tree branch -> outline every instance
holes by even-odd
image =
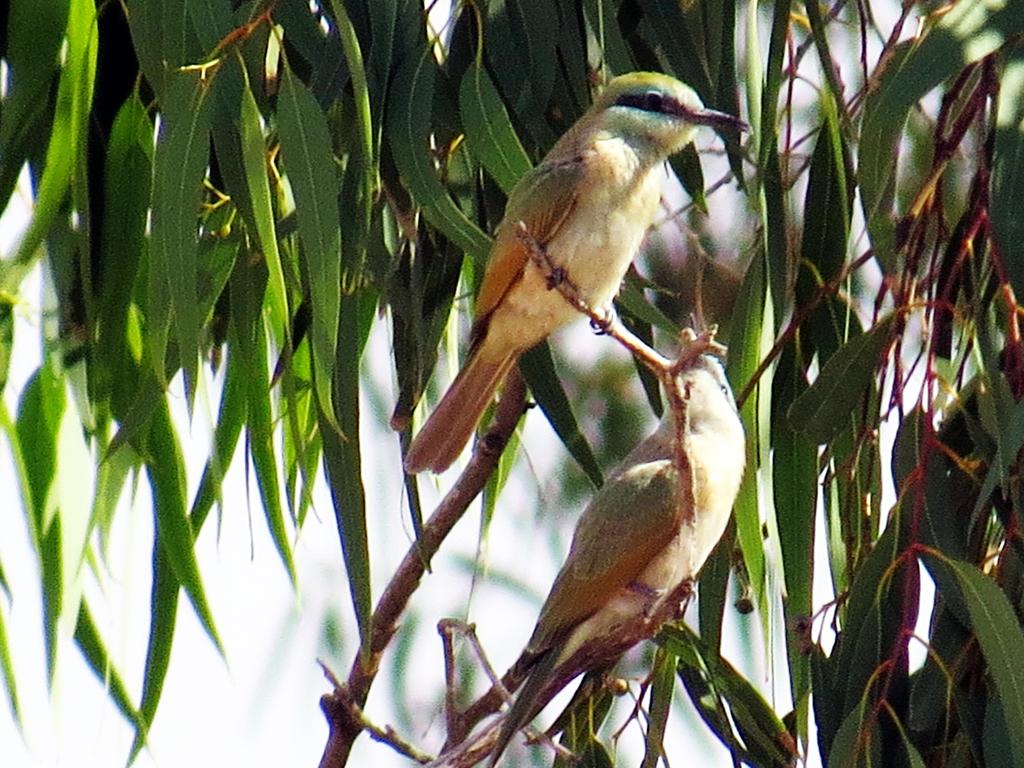
[[[517,368],[509,375],[491,427],[477,443],[468,465],[424,526],[421,537],[411,545],[380,598],[373,615],[369,651],[360,647],[345,683],[337,683],[333,692],[321,697],[321,707],[329,723],[329,735],[319,768],[340,768],[346,764],[354,741],[365,728],[367,722],[353,714],[362,710],[378,670],[381,658],[397,628],[399,619],[420,582],[430,560],[495,470],[499,458],[526,407],[526,386]]]

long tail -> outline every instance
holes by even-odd
[[[498,387],[502,383],[518,356],[518,350],[511,349],[502,357],[496,360],[485,359],[482,348],[476,348],[424,425],[413,440],[406,455],[404,464],[406,472],[413,474],[429,469],[440,473],[452,464],[464,448]]]
[[[491,753],[487,768],[495,768],[501,756],[516,733],[530,722],[548,702],[541,698],[552,681],[551,676],[560,654],[558,647],[549,650],[536,661],[529,675],[504,718],[496,743]]]

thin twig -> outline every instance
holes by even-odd
[[[615,632],[587,640],[568,660],[559,665],[558,672],[538,697],[537,706],[538,713],[566,685],[583,672],[611,665],[624,653],[641,641],[651,638],[664,624],[682,616],[681,606],[693,593],[693,579],[685,579],[663,599],[659,601],[650,614],[641,615],[636,621],[624,625]],[[497,718],[470,738],[458,741],[451,739],[435,762],[430,764],[430,768],[467,768],[474,765],[488,755],[496,744],[501,719]],[[464,716],[472,711],[476,716],[475,723],[499,710],[501,702],[493,687],[464,712]],[[521,660],[504,676],[504,681],[521,665]]]
[[[386,744],[399,753],[421,764],[427,764],[434,760],[432,756],[421,751],[414,745],[400,736],[392,726],[388,725],[381,727],[370,721],[363,710],[354,703],[350,698],[342,702],[346,708],[348,717],[360,724],[362,729],[366,731],[374,740]],[[323,672],[336,688],[341,685],[335,676],[324,664],[320,662]]]
[[[590,319],[592,326],[600,332],[616,340],[657,376],[670,389],[674,388],[672,382],[680,372],[690,367],[698,356],[706,352],[722,356],[725,352],[725,348],[713,340],[715,328],[708,329],[698,336],[689,329],[683,329],[679,358],[672,360],[662,355],[629,330],[611,308],[595,309],[584,300],[575,284],[562,268],[555,264],[546,250],[529,231],[523,221],[517,224],[517,237],[526,247],[531,261],[547,275],[550,288],[558,290],[565,300],[578,311]]]
[[[455,696],[456,687],[455,674],[455,653],[453,645],[453,634],[445,622],[450,620],[442,620],[438,625],[438,631],[441,637],[445,672],[445,712],[446,730],[450,733],[457,724],[458,712]]]
[[[446,618],[438,622],[438,630],[443,638],[447,638],[446,645],[451,648],[451,637],[457,633],[469,642],[475,654],[492,686],[496,687],[506,703],[511,702],[511,695],[498,677],[496,672],[485,652],[476,633],[475,625],[453,618]]]
[[[475,654],[492,686],[505,704],[512,705],[512,695],[499,678],[484,650],[475,629],[475,625],[457,619],[447,618],[438,622],[438,630],[443,639],[446,655],[452,647],[451,637],[459,633],[471,646]],[[563,746],[556,743],[546,734],[528,726],[526,730],[532,743],[542,743],[548,746],[557,754],[567,759],[575,759],[575,754]],[[450,712],[447,718],[450,724],[457,718],[457,713]],[[454,701],[454,690],[449,690],[446,695],[446,700]],[[450,661],[446,656],[446,664]]]

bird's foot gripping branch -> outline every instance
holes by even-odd
[[[680,347],[675,359],[668,358],[658,352],[626,328],[612,307],[592,307],[583,299],[570,274],[554,262],[544,245],[530,232],[525,223],[520,221],[516,228],[516,236],[526,249],[531,262],[546,275],[549,289],[558,291],[567,302],[579,312],[587,317],[596,330],[615,339],[652,371],[665,386],[671,400],[682,402],[683,397],[675,382],[680,374],[692,367],[705,353],[724,358],[726,348],[714,340],[717,329],[713,325],[698,333],[688,328],[683,329],[680,335]]]

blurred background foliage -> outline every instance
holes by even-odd
[[[16,246],[0,259],[0,386],[5,388],[23,279],[40,264],[55,310],[40,323],[44,361],[0,422],[20,481],[16,493],[38,558],[49,669],[54,667],[58,622],[72,620],[77,644],[137,733],[134,756],[158,710],[181,596],[190,602],[214,645],[221,645],[192,543],[221,499],[221,479],[231,462],[248,461],[286,577],[295,580],[293,541],[311,509],[311,485],[322,464],[329,482],[355,617],[365,642],[381,585],[371,582],[365,479],[402,468],[361,465],[360,393],[375,386],[359,369],[372,325],[390,325],[397,403],[393,423],[408,430],[417,401],[437,396],[432,372],[455,364],[492,232],[514,182],[587,107],[594,89],[613,74],[640,68],[668,71],[693,85],[707,105],[743,116],[752,126],[740,147],[706,140],[673,160],[663,216],[620,295],[619,310],[635,329],[665,346],[689,319],[719,323],[749,439],[747,475],[731,529],[700,581],[698,633],[681,624],[660,634],[650,690],[647,767],[658,759],[665,715],[678,683],[738,764],[779,765],[810,756],[833,765],[1024,765],[1024,551],[1021,540],[1024,361],[1017,294],[1024,290],[1024,1],[894,3],[696,0],[482,0],[426,9],[419,0],[10,0],[0,12],[0,209],[7,207],[27,167],[32,215]],[[563,471],[541,480],[566,508],[581,505],[608,466],[638,440],[658,394],[632,365],[543,347],[523,361],[533,396],[565,446]],[[120,491],[138,479],[151,486],[155,519],[149,640],[142,692],[128,689],[80,591],[68,600],[68,583],[101,562]],[[758,616],[767,656],[783,641],[789,701],[774,700],[720,656],[722,614],[735,595]],[[179,375],[190,406],[213,374],[224,378],[206,469],[195,495],[187,494],[180,432],[169,414],[166,386]],[[59,502],[60,423],[70,408],[93,450],[96,492],[84,533]],[[20,718],[17,678],[4,624],[10,592],[0,564],[0,670],[8,703]],[[487,493],[487,514],[501,514],[501,482],[518,453],[510,449]],[[418,479],[405,479],[414,529],[423,525]],[[589,764],[604,764],[603,746],[588,742]],[[926,648],[923,665],[909,663],[913,645]],[[930,610],[926,636],[916,632],[920,612]]]

